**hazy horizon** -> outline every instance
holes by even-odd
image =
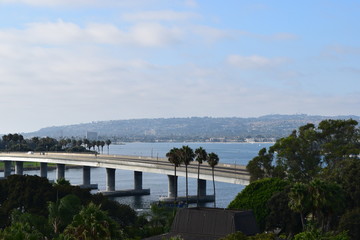
[[[267,115],[263,115],[255,117],[238,117],[234,116],[230,117],[224,117],[220,116],[216,117],[206,116],[198,117],[200,116],[179,117],[169,117],[147,118],[143,118],[121,119],[116,119],[104,120],[94,121],[84,122],[72,123],[60,125],[55,125],[43,126],[38,129],[32,131],[22,132],[6,132],[0,133],[0,135],[3,134],[8,134],[19,133],[17,134],[36,132],[42,129],[44,129],[54,127],[63,127],[79,125],[84,124],[89,124],[102,122],[115,121],[123,121],[142,120],[146,120],[167,119],[171,119],[175,118],[176,119],[197,118],[215,118],[213,119],[220,118],[239,118],[244,119],[259,118],[273,116],[300,116],[305,115],[309,117],[323,117],[327,118],[328,117],[329,119],[334,118],[338,119],[342,117],[353,117],[360,118],[360,116],[354,115],[336,115],[332,116],[322,115],[318,115],[296,114],[291,114],[287,115],[279,114],[271,114]]]

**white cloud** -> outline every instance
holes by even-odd
[[[33,6],[56,7],[60,6],[63,7],[87,7],[91,6],[100,7],[110,6],[125,7],[150,6],[157,3],[162,0],[130,0],[132,1],[126,0],[2,0],[2,4],[24,4]]]
[[[48,45],[95,44],[106,44],[151,47],[163,47],[181,42],[183,35],[182,29],[175,27],[166,27],[157,23],[139,23],[129,27],[128,31],[124,31],[112,24],[96,24],[98,23],[89,24],[83,28],[76,24],[69,22],[65,22],[60,19],[56,22],[36,23],[27,24],[24,30],[14,29],[0,30],[0,43],[12,43],[16,42],[22,44]]]
[[[139,21],[143,22],[148,21],[185,21],[195,19],[201,17],[197,14],[192,12],[179,12],[171,10],[163,10],[161,11],[147,11],[132,13],[127,13],[122,15],[122,18],[127,21]]]
[[[227,63],[236,67],[243,69],[254,69],[269,68],[277,66],[285,63],[289,61],[288,59],[284,58],[268,58],[261,56],[256,55],[248,56],[235,55],[231,55],[227,57]]]
[[[130,31],[130,35],[133,40],[143,46],[157,46],[159,47],[179,42],[181,40],[182,32],[179,28],[173,27],[168,28],[156,23],[139,23],[133,27]]]

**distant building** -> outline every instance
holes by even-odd
[[[86,134],[86,139],[94,141],[92,140],[98,140],[98,133],[96,132],[87,131]]]
[[[176,236],[180,236],[185,240],[215,240],[226,236],[226,235],[240,231],[246,235],[250,236],[259,233],[259,229],[256,222],[255,217],[252,211],[244,211],[224,209],[214,208],[186,208],[178,210],[169,233],[144,239],[147,240],[161,240]]]

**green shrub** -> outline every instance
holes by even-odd
[[[348,231],[348,234],[352,240],[356,240],[360,239],[360,208],[356,208],[346,213],[341,217],[339,225],[339,229],[342,231]]]
[[[267,178],[252,182],[250,185],[249,185],[241,192],[237,195],[233,201],[229,204],[228,208],[232,209],[247,210],[253,210],[256,220],[261,232],[264,231],[265,227],[266,218],[270,211],[267,205],[268,202],[275,193],[282,191],[290,182],[276,178]]]

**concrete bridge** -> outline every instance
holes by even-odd
[[[143,189],[142,185],[143,179],[142,173],[145,172],[160,174],[166,174],[168,177],[168,196],[167,200],[171,200],[177,196],[177,180],[178,176],[186,177],[185,166],[177,167],[177,178],[174,175],[174,166],[165,158],[157,158],[113,155],[100,155],[77,153],[48,153],[0,153],[0,161],[4,161],[4,177],[11,175],[13,163],[15,161],[15,174],[23,175],[23,162],[40,162],[40,177],[47,177],[48,163],[56,164],[56,179],[65,178],[65,165],[78,166],[83,167],[83,187],[90,188],[97,188],[97,184],[91,184],[91,167],[97,167],[106,168],[106,190],[101,192],[105,195],[119,196],[138,195],[146,195],[150,194],[150,189]],[[215,181],[244,185],[249,185],[249,175],[246,170],[245,166],[219,163],[214,170],[214,175]],[[115,187],[115,173],[116,169],[129,170],[134,172],[134,189],[117,191]],[[206,195],[206,180],[212,180],[212,168],[206,163],[200,165],[200,178],[197,182],[201,201],[209,201],[213,200],[213,196]],[[188,178],[197,178],[197,162],[192,162],[188,167]]]

